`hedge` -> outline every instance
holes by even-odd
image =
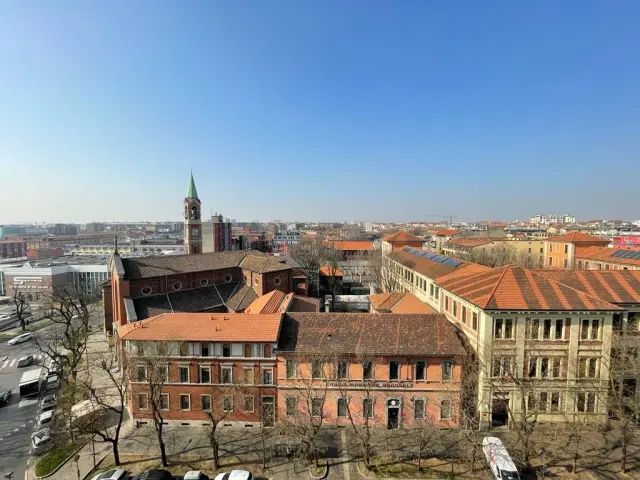
[[[71,455],[80,447],[81,443],[79,442],[72,442],[65,445],[55,447],[38,460],[35,467],[35,472],[36,476],[40,477],[48,475],[61,465]]]

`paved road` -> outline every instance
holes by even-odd
[[[34,430],[36,418],[39,412],[39,399],[20,399],[18,391],[20,377],[24,372],[37,367],[17,368],[17,361],[21,356],[32,355],[37,359],[40,367],[43,363],[42,356],[35,346],[35,342],[32,340],[12,347],[5,342],[0,343],[0,392],[11,388],[14,392],[8,405],[0,408],[0,478],[10,472],[14,472],[13,479],[23,479],[29,458],[30,446],[30,437]],[[51,338],[61,327],[54,325],[34,332],[34,337],[41,340]],[[97,312],[91,315],[89,323],[93,326],[101,322],[101,314]]]

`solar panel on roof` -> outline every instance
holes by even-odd
[[[440,263],[444,262],[447,258],[446,256],[441,255],[437,255],[433,257],[432,258],[431,260],[435,262]]]
[[[632,253],[635,254],[631,258],[640,260],[640,252],[636,251]]]
[[[431,252],[427,252],[424,256],[425,258],[430,259],[431,259],[437,255],[436,253]]]
[[[461,264],[463,262],[457,259],[451,258],[449,258],[442,262],[444,264],[452,267],[455,268]]]
[[[416,251],[416,249],[412,248],[407,249],[409,250],[405,250],[409,253],[414,254]]]
[[[417,252],[416,253],[415,255],[423,257],[430,252],[422,250]]]

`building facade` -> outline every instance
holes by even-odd
[[[382,237],[381,246],[383,255],[387,255],[392,252],[400,250],[405,246],[409,246],[413,248],[422,249],[425,241],[421,238],[403,231]]]
[[[10,239],[0,240],[0,259],[5,259],[22,258],[27,257],[27,244],[26,240],[17,238],[15,239]]]
[[[224,219],[221,214],[216,214],[211,217],[211,221],[202,223],[202,245],[204,253],[212,252],[227,251],[232,249],[232,224]]]
[[[544,241],[544,256],[545,260],[544,264],[545,268],[577,268],[576,259],[582,255],[582,253],[594,247],[605,247],[610,243],[609,239],[586,234],[579,232],[573,232],[562,235],[553,236]]]
[[[191,176],[187,194],[184,200],[184,216],[185,220],[184,227],[184,242],[186,254],[195,254],[202,253],[201,209],[201,203],[198,196],[192,173]]]

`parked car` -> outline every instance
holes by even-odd
[[[46,428],[50,428],[52,424],[55,415],[53,410],[48,410],[43,412],[38,416],[36,424],[36,429]]]
[[[500,439],[496,437],[484,437],[482,444],[482,449],[495,479],[498,480],[519,480],[520,478],[517,468]]]
[[[10,398],[12,394],[12,390],[8,390],[0,392],[0,406],[4,406],[4,405],[8,404]]]
[[[8,345],[16,345],[27,341],[31,339],[32,337],[32,333],[30,332],[26,332],[13,338],[8,341]]]
[[[61,372],[60,366],[58,362],[54,360],[52,360],[48,368],[49,375],[50,374],[54,374],[59,375]]]
[[[169,471],[161,469],[152,469],[139,474],[131,478],[131,480],[174,480],[174,477]]]
[[[127,476],[128,471],[121,469],[110,469],[93,477],[92,480],[124,480]]]
[[[44,385],[46,391],[52,391],[57,390],[57,389],[60,385],[59,376],[56,374],[49,374],[46,378]]]
[[[33,355],[28,355],[20,358],[19,359],[17,363],[17,367],[21,368],[22,367],[26,367],[32,364],[34,360],[34,359]]]
[[[189,471],[183,476],[183,480],[210,480],[209,476],[200,471]]]
[[[41,408],[44,411],[53,408],[55,408],[57,404],[57,395],[54,393],[47,395],[43,398]]]
[[[52,436],[50,428],[44,428],[33,433],[31,437],[32,453],[36,455],[39,455],[51,449],[54,445]]]
[[[233,471],[218,474],[214,480],[253,480],[254,478],[250,472],[242,470],[231,470]]]

